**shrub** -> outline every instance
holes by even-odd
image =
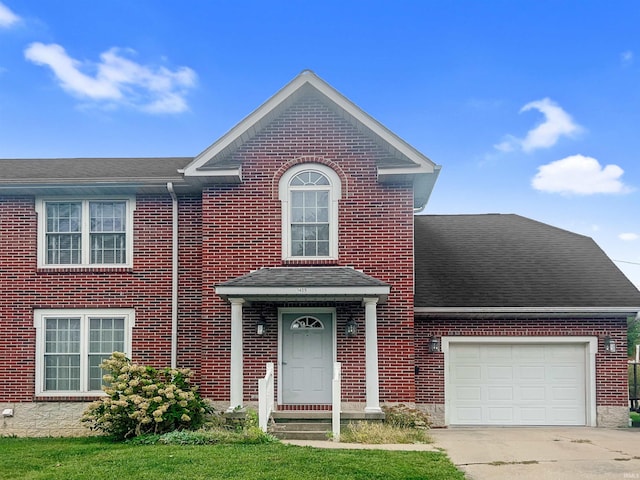
[[[89,405],[81,420],[93,430],[99,430],[118,439],[123,439],[144,434],[161,434],[176,430],[195,430],[204,423],[206,413],[211,410],[197,392],[197,386],[191,385],[192,373],[187,369],[158,369],[134,364],[123,353],[116,352],[99,366],[108,373],[103,377],[106,383],[102,390],[108,395]]]
[[[384,423],[393,426],[401,428],[428,429],[431,424],[430,418],[428,414],[417,409],[401,404],[393,406],[384,406],[383,410],[385,414],[385,418]]]

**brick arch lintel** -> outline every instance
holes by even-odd
[[[347,178],[344,172],[337,163],[323,157],[311,155],[305,155],[290,160],[281,166],[274,176],[272,186],[272,199],[279,199],[279,183],[284,173],[294,166],[307,163],[311,163],[320,164],[328,167],[335,171],[339,178],[342,184],[342,198],[348,198],[348,187]]]

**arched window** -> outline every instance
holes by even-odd
[[[292,168],[284,174],[280,181],[280,198],[282,202],[283,232],[283,259],[337,259],[338,227],[338,202],[341,190],[339,176],[331,169],[321,164],[301,164]]]

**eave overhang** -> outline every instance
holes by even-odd
[[[312,92],[321,96],[331,108],[362,132],[370,137],[387,152],[392,160],[390,165],[379,167],[378,176],[380,183],[390,183],[411,180],[416,186],[416,194],[415,209],[422,209],[429,197],[441,168],[428,158],[385,127],[308,69],[299,75],[214,143],[194,158],[194,160],[181,171],[186,178],[193,177],[206,178],[212,180],[221,177],[232,183],[242,182],[240,167],[230,160],[233,153],[254,137],[285,109],[303,95]]]
[[[225,299],[241,298],[247,301],[275,301],[298,302],[321,301],[349,302],[362,301],[366,298],[377,298],[379,303],[386,303],[390,290],[389,285],[350,267],[273,267],[260,269],[243,276],[227,281],[215,286],[216,294]]]
[[[490,318],[497,317],[548,318],[595,317],[599,318],[616,317],[627,317],[640,315],[640,306],[635,307],[630,307],[414,307],[415,316],[426,317],[458,317],[462,318],[469,317],[486,317]]]

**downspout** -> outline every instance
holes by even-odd
[[[172,182],[167,182],[167,189],[172,199],[172,271],[171,328],[171,368],[177,368],[177,357],[178,313],[178,250],[179,246],[178,241],[178,200],[174,190]]]

